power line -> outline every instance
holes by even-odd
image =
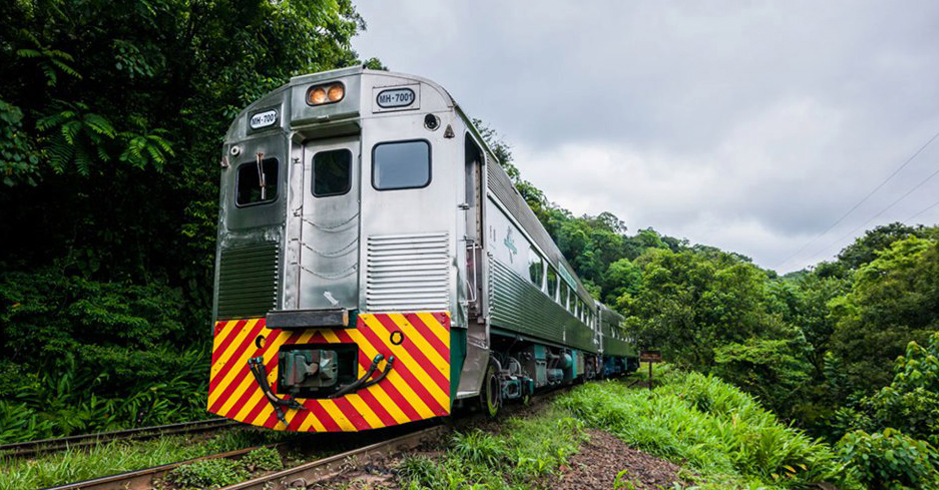
[[[911,222],[911,221],[935,207],[939,206],[939,200],[931,205],[923,209],[912,216],[903,221],[907,222]]]
[[[814,242],[829,232],[885,185],[914,159],[939,136],[939,132],[936,132],[933,136],[888,176],[883,180],[866,195],[838,219],[821,233],[817,235],[804,245],[797,251],[776,265],[774,269],[778,268],[800,254]]]
[[[816,255],[818,255],[829,250],[832,246],[836,245],[846,238],[850,237],[857,231],[896,205],[937,175],[939,175],[939,168],[925,179],[904,194],[885,208],[860,225],[856,227],[849,232],[819,251]]]

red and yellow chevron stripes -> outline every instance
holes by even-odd
[[[210,412],[238,421],[279,430],[322,432],[355,431],[390,426],[449,414],[451,409],[450,392],[450,312],[408,313],[359,314],[355,329],[314,329],[287,331],[266,328],[264,318],[216,322],[215,329],[208,406]],[[367,372],[373,358],[378,354],[395,356],[392,370],[381,382],[362,390],[334,399],[298,399],[308,410],[285,409],[287,426],[278,421],[272,405],[263,395],[248,367],[248,358],[263,356],[270,386],[276,391],[279,349],[284,344],[356,343],[359,349],[359,378]],[[391,340],[392,332],[403,333],[403,342],[396,346]],[[386,366],[382,361],[379,371]]]

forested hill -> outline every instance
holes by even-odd
[[[0,2],[5,27],[0,33],[0,216],[0,390],[0,440],[24,439],[124,425],[160,423],[204,415],[210,334],[211,290],[217,222],[220,143],[233,117],[250,102],[296,75],[362,63],[349,43],[366,25],[349,0],[240,1],[152,0],[27,0]],[[375,59],[368,66],[381,68]]]
[[[349,1],[58,1],[1,3],[0,16],[11,27],[0,32],[0,174],[2,178],[0,234],[0,441],[12,441],[139,424],[154,424],[204,416],[210,335],[210,309],[217,213],[219,146],[233,115],[253,100],[298,74],[362,63],[349,41],[366,26]],[[661,349],[672,364],[721,376],[750,392],[787,421],[834,442],[846,434],[872,447],[911,444],[912,438],[939,443],[939,341],[930,340],[939,326],[939,228],[896,223],[868,231],[833,260],[784,277],[760,268],[742,255],[644,230],[632,230],[612,213],[579,217],[558,206],[518,174],[509,149],[492,129],[481,128],[519,189],[592,293],[624,314],[631,334],[641,345]]]

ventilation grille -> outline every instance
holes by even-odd
[[[449,309],[449,273],[448,236],[445,232],[437,234],[371,236],[368,240],[366,305],[369,311],[439,311]]]
[[[279,251],[276,241],[240,246],[221,250],[217,310],[219,318],[229,318],[263,316],[276,306],[278,274],[278,255]]]

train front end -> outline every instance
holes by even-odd
[[[448,415],[451,411],[465,340],[460,328],[461,272],[457,264],[465,263],[465,247],[457,247],[456,230],[465,225],[460,214],[463,168],[446,162],[463,162],[463,145],[455,143],[460,120],[447,93],[427,80],[357,67],[298,77],[248,107],[233,123],[226,138],[221,166],[221,200],[215,282],[213,346],[208,411],[229,419],[279,430],[322,432],[367,430]]]

